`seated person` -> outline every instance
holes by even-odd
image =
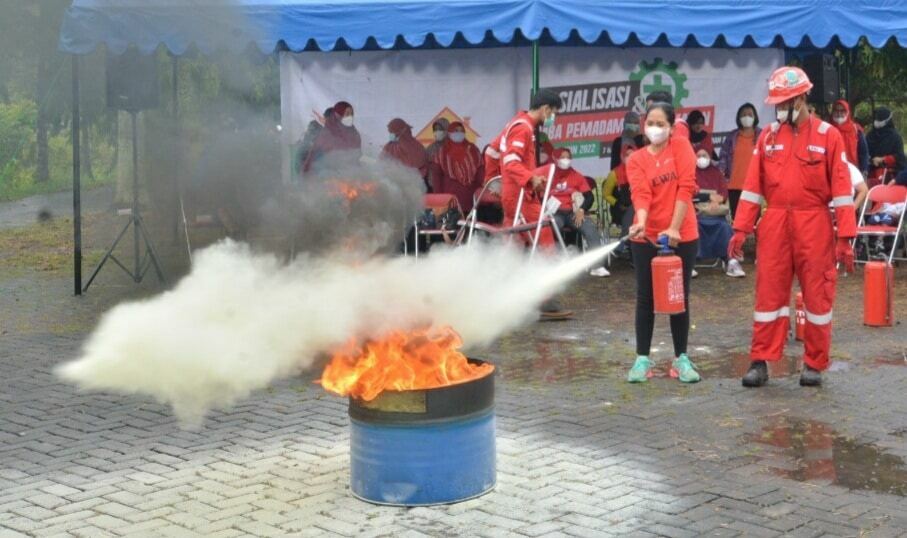
[[[572,156],[570,150],[565,148],[554,149],[552,155],[555,160],[556,168],[551,187],[551,196],[561,204],[554,216],[559,229],[571,229],[580,233],[590,248],[595,248],[602,245],[602,239],[594,221],[586,216],[586,212],[591,208],[594,198],[588,181],[584,176],[572,168]],[[606,277],[610,275],[603,262],[597,267],[593,268],[589,273],[593,276]],[[548,168],[543,166],[539,174],[547,177]]]
[[[603,186],[603,196],[609,207],[612,223],[621,226],[621,237],[627,235],[629,227],[632,223],[633,208],[630,193],[629,184],[626,174],[626,160],[638,147],[634,144],[626,143],[622,145],[622,154],[621,161],[608,175]]]
[[[473,205],[473,198],[477,190],[481,188],[484,177],[484,162],[480,151],[475,144],[466,139],[465,127],[461,122],[456,121],[448,125],[448,136],[442,143],[433,160],[439,172],[433,184],[433,192],[438,193],[452,194],[457,197],[460,207],[464,213],[471,212]]]
[[[700,148],[697,152],[697,164],[696,177],[700,192],[695,206],[700,237],[698,258],[703,259],[717,258],[726,263],[726,274],[731,277],[744,277],[745,273],[737,259],[727,259],[727,245],[734,233],[727,219],[729,211],[727,182],[721,171],[712,163],[710,153],[706,148]]]

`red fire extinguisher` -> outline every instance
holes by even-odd
[[[806,322],[806,312],[802,292],[798,292],[796,295],[796,301],[795,305],[796,319],[795,336],[797,341],[804,341]]]
[[[894,283],[894,273],[892,265],[886,262],[877,262],[868,262],[865,267],[864,278],[864,325],[882,327],[894,325],[894,307],[893,303]]]
[[[678,314],[685,311],[683,272],[682,262],[669,246],[667,236],[661,236],[658,241],[660,248],[657,257],[653,258],[651,264],[654,306],[654,313],[659,314]]]

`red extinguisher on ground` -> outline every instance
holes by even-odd
[[[685,312],[683,269],[682,261],[669,246],[667,235],[658,238],[659,249],[658,254],[651,262],[654,308],[655,314],[677,314]]]
[[[864,274],[864,325],[881,327],[894,326],[894,308],[893,301],[894,273],[892,265],[886,262],[873,261],[866,264]]]

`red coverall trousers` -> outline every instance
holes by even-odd
[[[769,208],[765,212],[756,231],[757,241],[757,265],[754,321],[751,354],[752,360],[781,360],[790,325],[790,304],[792,279],[795,273],[802,289],[806,313],[806,323],[804,339],[804,361],[808,366],[821,371],[828,367],[831,333],[832,307],[834,300],[837,275],[834,253],[835,238],[831,214],[827,206],[808,209]]]

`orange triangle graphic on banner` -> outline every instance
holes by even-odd
[[[474,144],[481,135],[470,127],[470,117],[462,117],[457,114],[448,107],[445,107],[430,120],[427,123],[424,127],[415,134],[416,139],[425,146],[429,146],[435,141],[433,133],[432,126],[435,122],[442,118],[446,119],[451,123],[457,121],[463,123],[466,133],[466,139]]]

